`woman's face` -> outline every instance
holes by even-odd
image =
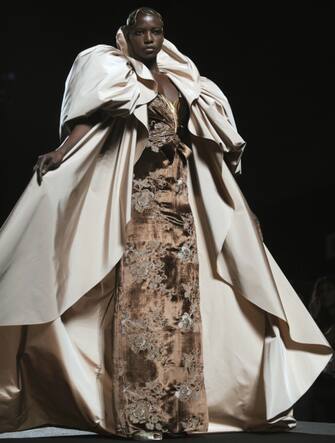
[[[161,50],[164,39],[163,28],[162,23],[159,18],[153,15],[146,15],[139,13],[137,17],[136,24],[130,27],[128,37],[127,35],[128,51],[130,56],[144,62],[149,61],[156,58],[157,53]]]

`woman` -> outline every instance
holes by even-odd
[[[143,439],[161,439],[164,435],[232,430],[291,429],[295,424],[292,406],[310,386],[330,359],[332,349],[265,246],[255,217],[238,188],[234,175],[241,173],[241,159],[245,143],[237,131],[227,98],[212,81],[200,75],[194,63],[163,36],[163,22],[159,13],[145,7],[130,13],[126,26],[119,29],[116,38],[118,49],[105,44],[83,50],[77,57],[67,78],[62,106],[60,131],[63,142],[57,150],[39,157],[36,167],[37,180],[32,180],[1,231],[0,347],[7,356],[1,369],[0,426],[1,431],[17,430],[46,424],[76,428]]]

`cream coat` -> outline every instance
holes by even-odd
[[[129,56],[123,35],[120,29],[117,34],[117,46],[99,45],[84,50],[76,58],[66,81],[60,121],[60,133],[63,138],[68,134],[71,120],[102,108],[108,113],[108,121],[98,123],[71,149],[58,169],[47,173],[39,187],[34,175],[2,227],[0,233],[0,339],[2,361],[0,368],[0,432],[9,431],[47,424],[67,426],[107,433],[113,431],[113,424],[108,422],[103,391],[108,389],[108,371],[103,364],[106,343],[97,320],[108,297],[108,282],[124,250],[126,224],[130,221],[132,171],[143,150],[148,135],[147,104],[157,95],[157,85],[147,66]],[[233,175],[242,173],[241,162],[245,142],[238,133],[228,100],[215,83],[200,74],[192,61],[166,39],[157,57],[158,66],[185,96],[190,110],[188,128],[192,135],[191,154],[188,165],[188,184],[190,203],[195,220],[199,255],[201,310],[203,325],[204,368],[210,420],[210,432],[232,430],[268,428],[272,426],[295,427],[292,406],[312,384],[331,358],[333,350],[292,287],[260,237],[254,217]]]

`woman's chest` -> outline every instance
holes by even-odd
[[[177,88],[167,75],[160,73],[154,73],[153,76],[157,83],[158,87],[158,92],[163,95],[170,101],[173,103],[177,100],[178,100],[179,95],[179,91]]]

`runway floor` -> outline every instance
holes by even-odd
[[[255,432],[228,432],[222,433],[200,434],[183,438],[167,438],[164,440],[175,440],[179,442],[195,440],[199,443],[205,442],[246,443],[279,443],[283,442],[288,443],[295,442],[314,443],[335,443],[335,423],[308,422],[304,421],[298,421],[295,429],[287,432],[273,432],[269,433]],[[14,439],[18,441],[29,439],[29,443],[35,440],[43,440],[43,442],[57,439],[58,443],[63,443],[67,442],[76,443],[80,441],[94,440],[107,441],[131,441],[131,440],[114,437],[107,437],[90,432],[54,427],[45,427],[24,431],[0,434],[0,439],[3,439],[3,443],[7,439]]]

